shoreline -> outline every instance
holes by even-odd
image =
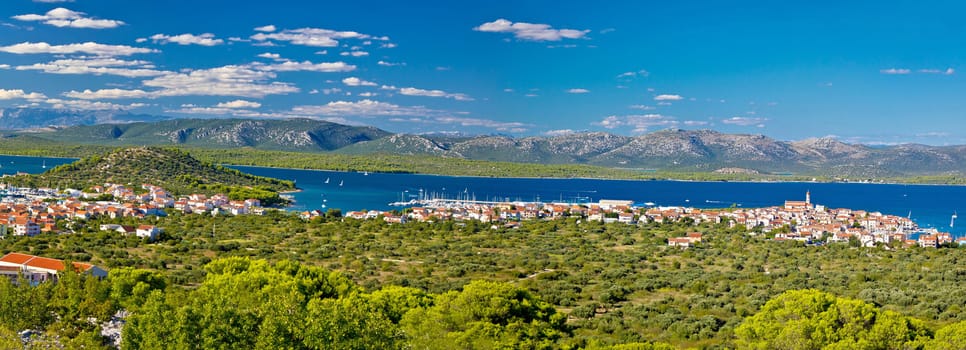
[[[878,182],[842,181],[814,181],[792,180],[785,181],[779,180],[769,180],[765,179],[757,180],[699,180],[668,178],[642,179],[612,178],[578,177],[538,177],[504,176],[458,175],[452,175],[431,173],[409,172],[389,172],[367,171],[371,175],[412,175],[462,178],[519,179],[526,180],[530,179],[537,180],[586,180],[609,181],[645,182],[656,181],[689,182],[696,182],[713,183],[720,182],[743,183],[800,183],[805,184],[809,183],[820,184],[850,184],[883,185],[928,186],[966,186],[966,184],[940,183]],[[364,171],[349,171],[326,169],[296,168],[252,165],[245,165],[222,163],[218,165],[229,167],[244,167],[274,169],[339,173],[361,173]]]
[[[456,175],[432,173],[410,172],[389,172],[367,171],[371,174],[390,175],[416,175],[461,178],[483,178],[506,179],[579,180],[620,181],[663,181],[686,182],[703,182],[764,183],[805,183],[828,184],[855,184],[888,185],[931,186],[966,186],[966,184],[944,183],[916,183],[891,181],[883,182],[843,181],[814,181],[792,180],[787,181],[771,179],[747,180],[734,180],[730,179],[718,180],[699,180],[675,178],[662,178],[644,179],[622,178],[588,177],[563,177],[541,176],[528,177],[518,176],[494,176],[472,175]],[[218,165],[230,167],[237,166],[245,167],[311,171],[341,173],[358,173],[364,171],[347,171],[327,169],[298,168],[222,163]],[[0,154],[0,156],[63,159],[78,160],[82,158],[72,157],[46,156],[9,154]],[[300,189],[292,192],[300,192]]]

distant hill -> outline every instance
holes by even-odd
[[[290,181],[285,181],[246,174],[236,170],[203,163],[184,152],[176,149],[151,147],[136,147],[117,150],[103,155],[84,158],[72,163],[58,166],[44,173],[36,175],[23,175],[5,178],[4,181],[19,186],[73,188],[84,189],[107,183],[124,184],[138,189],[144,183],[160,186],[177,195],[184,195],[194,193],[224,193],[237,199],[258,198],[270,203],[279,201],[278,192],[294,190],[294,184]]]
[[[790,142],[776,140],[763,135],[727,134],[709,130],[691,130],[669,129],[636,136],[623,136],[600,132],[589,132],[547,137],[515,137],[503,135],[468,136],[462,135],[421,135],[393,134],[376,128],[350,126],[310,119],[174,119],[158,121],[48,128],[8,135],[6,141],[32,144],[50,142],[106,146],[156,145],[178,145],[208,148],[235,148],[246,147],[263,150],[306,152],[331,152],[350,155],[386,154],[442,157],[509,162],[549,164],[582,164],[616,168],[687,172],[707,172],[818,175],[853,178],[871,178],[925,175],[960,176],[966,174],[966,146],[931,146],[912,144],[878,147],[844,143],[832,138],[816,138]]]
[[[133,114],[122,111],[90,111],[59,109],[13,108],[0,109],[0,129],[9,130],[35,129],[55,127],[65,127],[83,125],[89,125],[109,123],[150,122],[168,119],[172,119],[173,117],[138,114]]]
[[[507,136],[484,136],[456,139],[436,138],[432,136],[399,135],[351,145],[335,152],[351,154],[383,153],[413,155],[432,155],[485,160],[553,164],[586,164],[621,168],[700,172],[735,172],[788,173],[854,177],[966,174],[966,146],[931,146],[912,144],[883,147],[873,147],[845,143],[831,138],[820,138],[789,142],[776,140],[763,135],[727,134],[709,130],[691,130],[669,129],[631,137],[598,132],[546,137],[515,138]]]
[[[265,119],[261,120],[239,119],[174,119],[148,123],[142,122],[119,124],[104,124],[59,128],[52,131],[29,133],[33,136],[62,142],[107,145],[181,145],[224,148],[247,147],[270,150],[311,151],[326,151],[336,149],[359,142],[377,139],[391,134],[373,127],[357,127],[310,119]]]

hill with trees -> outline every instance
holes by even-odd
[[[278,192],[295,190],[295,186],[291,181],[274,179],[246,174],[237,170],[201,162],[187,153],[173,148],[141,147],[135,147],[114,150],[105,154],[86,157],[72,163],[57,166],[44,173],[35,175],[21,175],[4,178],[5,182],[16,186],[37,188],[41,187],[86,189],[107,183],[127,185],[138,188],[145,183],[160,186],[175,195],[224,193],[235,199],[257,198],[268,204],[283,203]]]

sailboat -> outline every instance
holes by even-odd
[[[364,176],[368,176],[369,175],[368,171],[364,171]]]
[[[950,228],[954,227],[955,218],[956,220],[958,217],[957,213],[954,210],[954,213],[951,218],[950,227]]]
[[[341,186],[339,187],[343,186],[344,182],[345,181],[340,180],[339,186]]]
[[[323,182],[326,184],[328,184],[330,182],[330,178],[325,178],[327,179]]]
[[[46,164],[45,159],[42,164],[42,168],[45,169],[46,169]]]

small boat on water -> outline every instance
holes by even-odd
[[[342,187],[344,183],[344,181],[342,180],[340,180],[339,186]]]

